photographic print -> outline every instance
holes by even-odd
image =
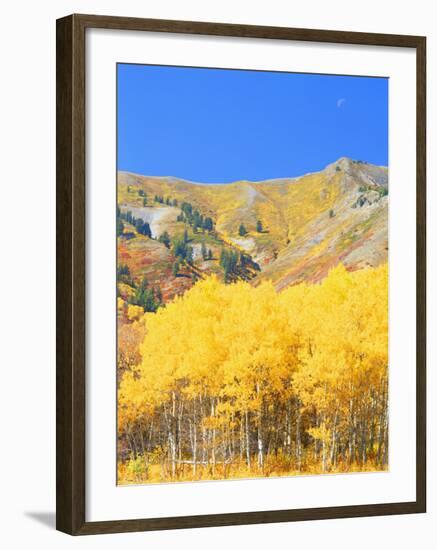
[[[388,78],[131,64],[117,64],[117,202],[116,223],[117,377],[117,483],[121,485],[386,471],[389,467],[388,370]]]

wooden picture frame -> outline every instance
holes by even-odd
[[[426,512],[426,247],[426,38],[418,36],[411,36],[210,23],[86,15],[71,15],[57,21],[57,247],[57,529],[72,535],[109,533],[264,523],[417,513]],[[85,436],[86,418],[85,387],[86,273],[85,269],[86,247],[85,218],[86,199],[85,176],[86,152],[85,143],[85,33],[88,28],[129,30],[136,31],[319,42],[407,48],[416,50],[417,76],[417,172],[416,179],[417,201],[417,331],[416,395],[417,403],[416,432],[416,499],[410,502],[254,512],[93,522],[86,522],[85,476]]]

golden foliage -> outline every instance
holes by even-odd
[[[291,475],[303,472],[347,471],[385,468],[387,463],[388,272],[387,266],[350,273],[341,264],[319,285],[300,284],[278,294],[271,283],[265,282],[255,288],[244,282],[226,285],[211,277],[198,283],[186,293],[155,313],[144,315],[146,333],[142,341],[137,364],[125,372],[119,389],[120,483],[147,481],[220,478],[265,475]]]

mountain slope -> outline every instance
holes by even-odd
[[[255,284],[264,279],[271,279],[279,290],[303,280],[320,281],[331,268],[341,262],[350,270],[379,265],[387,260],[388,238],[388,168],[342,158],[321,171],[296,178],[289,178],[259,182],[241,181],[229,184],[199,184],[171,177],[151,177],[122,172],[118,173],[118,203],[121,210],[134,210],[136,216],[150,221],[154,238],[166,231],[172,236],[183,231],[184,224],[177,220],[182,202],[189,202],[205,217],[210,215],[215,224],[213,246],[218,250],[222,242],[249,255],[261,270],[252,280]],[[163,197],[170,204],[160,205],[153,201],[155,196]],[[240,224],[246,228],[248,234],[240,235]],[[257,221],[262,223],[262,232],[257,231]],[[143,203],[143,193],[147,195],[147,207]]]

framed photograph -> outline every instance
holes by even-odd
[[[73,535],[414,513],[426,511],[425,250],[426,182],[426,42],[424,37],[84,15],[72,15],[57,21],[57,529]]]

